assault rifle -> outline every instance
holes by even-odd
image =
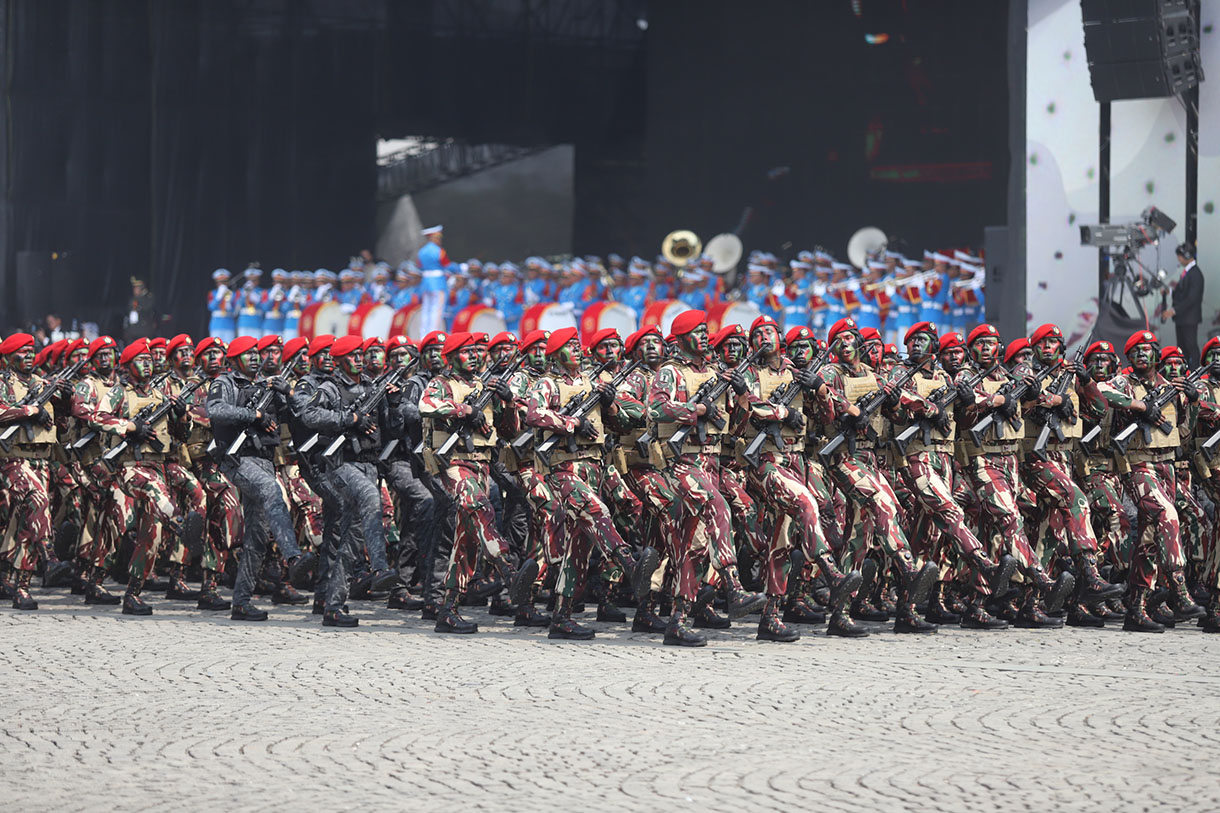
[[[991,410],[970,429],[972,439],[976,446],[983,447],[986,433],[991,430],[998,440],[1000,436],[1000,429],[997,421],[997,417],[1008,422],[1014,431],[1020,430],[1022,426],[1020,415],[1020,402],[1030,388],[1027,382],[1024,378],[1012,378],[995,393],[1005,398],[1005,405]],[[1041,366],[1031,372],[1032,379],[1039,380],[1049,368]]]
[[[406,364],[384,373],[371,384],[361,399],[356,402],[352,411],[361,418],[374,412],[387,396],[388,388],[392,386],[396,387],[400,384],[412,365]],[[339,461],[336,455],[344,445],[350,445],[356,455],[361,451],[359,432],[353,428],[339,434],[322,453],[321,458],[330,465],[338,465]],[[306,451],[313,446],[314,437],[303,446],[301,451]]]
[[[391,438],[386,444],[378,458],[379,465],[388,462],[400,443],[401,438]],[[400,367],[403,372],[399,379],[411,368],[418,362],[415,358]],[[391,374],[395,371],[391,370],[386,373],[387,376]]]
[[[582,419],[593,410],[600,401],[600,397],[596,390],[587,393],[574,395],[561,409],[561,415]],[[553,433],[535,447],[535,454],[544,465],[549,466],[552,455],[559,443],[566,441],[567,451],[575,452],[577,445],[575,434],[565,436],[558,433]],[[635,360],[621,369],[608,383],[615,391],[627,377],[642,365],[643,361]],[[600,371],[591,377],[596,387]],[[607,365],[603,365],[599,370],[604,370]]]
[[[262,413],[269,407],[275,395],[276,391],[271,383],[272,379],[268,379],[262,383],[262,388],[248,403],[246,407]],[[253,443],[256,448],[261,448],[262,443],[257,434],[252,432],[249,426],[242,428],[234,440],[225,451],[226,457],[235,457],[248,441]]]
[[[530,447],[534,444],[536,432],[533,428],[527,428],[517,435],[509,445],[518,459],[523,459],[529,452]],[[608,369],[610,362],[606,362],[598,366],[590,375],[593,380],[597,379]],[[566,415],[569,404],[565,404],[561,409],[561,413]],[[581,396],[574,396],[570,401],[575,402],[579,400]],[[553,445],[547,452],[548,458],[553,450]]]
[[[472,435],[476,425],[476,421],[480,421],[484,409],[489,405],[495,391],[485,385],[494,377],[506,378],[517,372],[525,361],[525,355],[520,354],[505,370],[499,371],[497,366],[491,365],[479,375],[478,380],[483,386],[471,392],[466,398],[463,403],[471,407],[471,412],[467,418],[459,422],[457,426],[433,454],[442,467],[447,466],[448,456],[460,440],[468,453],[474,450]]]
[[[17,407],[33,406],[41,408],[54,396],[61,385],[72,380],[80,371],[87,361],[83,359],[49,377],[44,388],[36,392],[32,390],[28,391],[24,397],[13,406]],[[0,447],[7,451],[11,445],[10,440],[19,428],[24,428],[27,440],[33,441],[35,434],[33,424],[34,418],[24,418],[5,427],[0,433]]]
[[[756,469],[761,463],[761,451],[765,442],[770,439],[777,450],[783,451],[784,447],[781,424],[779,421],[767,421],[762,426],[743,452],[743,458]],[[769,404],[788,407],[803,389],[795,379],[770,395]],[[805,370],[800,370],[799,374],[818,373],[831,357],[828,349],[822,351],[811,362]]]
[[[1152,429],[1156,428],[1167,436],[1173,431],[1173,425],[1161,415],[1161,410],[1175,400],[1178,394],[1177,389],[1170,383],[1158,389],[1145,399],[1146,410],[1142,413],[1137,413],[1132,421],[1120,432],[1112,437],[1111,444],[1119,454],[1126,454],[1129,445],[1136,431],[1141,431],[1145,445],[1151,442]],[[1203,375],[1213,370],[1216,364],[1199,367],[1188,375],[1186,379],[1187,384],[1193,386],[1202,380]],[[1209,438],[1209,443],[1214,439]],[[1209,454],[1205,449],[1204,454]]]
[[[1066,397],[1067,390],[1076,374],[1066,367],[1051,386],[1050,391],[1052,395],[1059,396],[1062,400],[1059,405],[1051,407],[1037,407],[1031,416],[1042,428],[1032,450],[1034,455],[1042,456],[1051,434],[1054,433],[1057,441],[1061,442],[1066,439],[1061,425],[1064,421],[1069,425],[1074,425],[1078,418],[1074,407],[1070,399]],[[1091,343],[1092,335],[1089,339],[1079,345],[1073,359],[1073,363],[1078,365],[1082,362],[1085,349]]]
[[[850,453],[855,454],[857,428],[868,425],[874,413],[895,393],[907,384],[925,364],[921,364],[904,365],[901,371],[876,390],[861,397],[856,404],[861,413],[857,416],[845,415],[839,419],[840,432],[819,450],[819,456],[824,460],[829,460],[845,442]],[[884,388],[888,386],[889,392]]]
[[[724,395],[730,385],[727,379],[718,375],[702,383],[688,404],[693,406],[703,403],[707,408],[705,414],[697,417],[694,425],[682,425],[666,442],[671,452],[676,456],[680,454],[687,438],[693,428],[701,445],[707,442],[709,422],[717,429],[724,429],[726,425],[726,418],[714,404]],[[761,360],[767,352],[765,348],[759,348],[741,359],[730,373],[742,373],[751,365]]]
[[[917,432],[922,432],[922,440],[925,446],[931,445],[933,428],[940,429],[943,434],[947,431],[949,412],[958,399],[959,387],[951,382],[930,393],[928,399],[938,410],[937,416],[933,418],[922,417],[895,437],[894,442],[900,454],[905,455],[907,447]],[[965,388],[973,390],[999,366],[998,360],[990,369],[978,373],[961,382]]]
[[[158,404],[149,404],[140,409],[131,420],[137,425],[145,425],[151,429],[167,416],[174,406],[174,399],[167,398]],[[126,436],[102,455],[103,462],[109,467],[119,456],[131,446],[132,438]],[[178,398],[187,398],[205,382],[201,379],[192,383],[183,389]],[[153,446],[155,451],[164,451],[162,443],[153,435],[146,442]],[[138,461],[142,457],[137,444],[132,451],[133,457]]]

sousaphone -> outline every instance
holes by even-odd
[[[694,232],[687,230],[675,230],[667,235],[662,242],[661,254],[677,268],[683,268],[699,257],[702,252],[702,244],[699,238]]]

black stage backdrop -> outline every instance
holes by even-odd
[[[125,309],[129,276],[146,278],[162,311],[178,317],[162,333],[204,328],[202,300],[216,266],[334,267],[371,242],[375,224],[375,138],[413,135],[528,145],[571,143],[576,146],[576,250],[655,254],[666,231],[691,227],[703,236],[738,229],[748,245],[786,254],[819,242],[839,254],[855,228],[875,224],[917,248],[980,243],[983,226],[1005,222],[1008,164],[1007,4],[959,0],[753,0],[401,0],[0,0],[0,94],[0,331],[43,310],[19,296],[18,268],[54,283],[49,301],[60,314],[98,319],[108,331]]]

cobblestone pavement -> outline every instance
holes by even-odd
[[[592,643],[560,643],[474,610],[483,632],[471,637],[438,636],[421,621],[363,602],[353,607],[362,617],[358,631],[324,630],[306,608],[271,607],[271,621],[247,625],[157,599],[153,618],[134,618],[78,604],[76,597],[41,592],[38,613],[0,610],[0,799],[8,810],[318,809],[465,810],[1074,810],[1220,810],[1220,786],[1214,771],[1220,749],[1220,636],[1204,636],[1193,625],[1160,635],[1133,636],[1114,629],[982,633],[951,629],[929,638],[883,634],[852,642],[810,632],[796,645],[756,643],[750,624],[715,634],[706,650],[676,651],[620,625],[601,624]]]

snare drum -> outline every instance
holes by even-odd
[[[570,303],[538,303],[526,309],[521,320],[520,333],[524,335],[534,330],[542,329],[549,332],[566,327],[577,327],[577,322],[572,307]]]
[[[401,308],[394,313],[391,322],[390,335],[405,335],[417,342],[423,338],[421,308],[420,303],[412,303]]]
[[[647,306],[644,312],[641,324],[642,327],[657,327],[661,332],[663,336],[668,336],[672,329],[672,321],[680,314],[691,309],[688,305],[680,300],[658,300]],[[712,331],[709,324],[709,333]]]
[[[617,302],[598,302],[588,307],[583,313],[580,320],[580,332],[582,336],[590,335],[599,330],[607,328],[616,328],[621,336],[625,338],[637,330],[637,320],[635,311],[628,306]]]
[[[710,307],[707,313],[708,333],[712,334],[729,325],[738,324],[748,331],[750,326],[761,314],[761,310],[754,303],[747,301],[722,301],[714,304]]]
[[[347,327],[347,334],[360,336],[365,339],[374,338],[386,339],[391,333],[391,326],[395,313],[391,306],[378,302],[371,302],[360,305],[349,317]]]
[[[304,309],[300,318],[299,335],[311,339],[319,335],[332,335],[341,336],[346,334],[349,315],[338,302],[331,301],[312,303]]]
[[[500,311],[484,305],[478,304],[468,306],[460,311],[455,315],[451,332],[479,332],[486,333],[490,337],[507,329],[506,323]]]

